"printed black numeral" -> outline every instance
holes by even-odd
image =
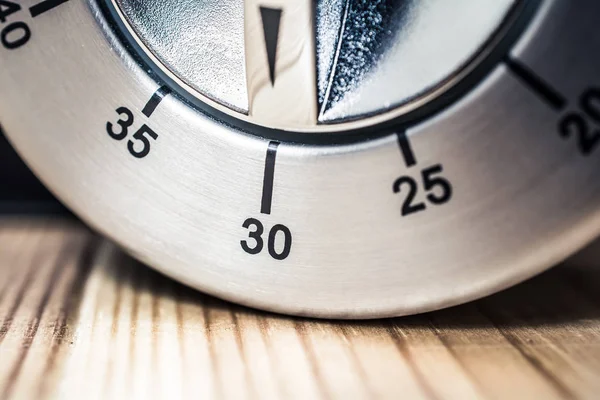
[[[8,0],[0,0],[0,24],[8,24],[0,29],[0,42],[4,48],[11,50],[17,49],[28,43],[32,35],[31,30],[28,24],[21,20],[12,22],[8,21],[13,14],[18,13],[22,10],[21,4]],[[45,0],[29,8],[29,11],[32,18],[37,17],[68,1],[69,0]]]
[[[144,158],[149,154],[151,146],[150,139],[155,140],[158,138],[158,134],[157,134],[150,128],[144,124],[134,133],[133,137],[137,142],[138,144],[132,140],[128,140],[128,150],[134,157],[139,158]],[[140,149],[138,151],[136,147]]]
[[[394,193],[398,194],[401,193],[402,186],[406,185],[408,189],[408,192],[403,203],[401,211],[401,215],[404,216],[412,214],[426,209],[425,203],[418,203],[414,204],[414,200],[417,194],[418,190],[418,186],[416,181],[412,177],[406,176],[402,176],[395,181],[393,188]]]
[[[283,260],[287,258],[291,252],[292,242],[292,235],[290,229],[284,225],[280,224],[276,224],[269,231],[267,243],[267,249],[270,256],[276,260]],[[240,243],[243,250],[247,253],[253,255],[261,253],[264,248],[264,241],[262,237],[264,230],[264,225],[258,219],[252,218],[247,218],[241,226],[249,230],[248,238],[252,239],[251,243],[247,240],[241,240]],[[283,246],[277,246],[278,238],[281,238]]]
[[[264,233],[264,228],[261,222],[254,218],[249,218],[244,221],[242,226],[247,229],[255,229],[250,231],[248,237],[254,240],[253,247],[248,244],[247,240],[240,241],[242,249],[247,253],[253,255],[258,254],[262,251],[264,246],[264,242],[262,238],[262,234]]]
[[[3,46],[7,49],[16,49],[26,44],[30,40],[31,36],[31,32],[27,24],[21,21],[17,21],[9,24],[3,28],[0,32],[0,40]]]
[[[423,190],[426,192],[426,198],[428,202],[434,205],[442,205],[449,202],[452,198],[453,190],[451,183],[441,175],[443,171],[443,166],[438,164],[427,168],[421,171],[421,181]],[[406,195],[401,210],[401,216],[407,216],[427,209],[426,203],[414,201],[419,191],[419,184],[413,177],[407,176],[402,176],[395,181],[393,185],[393,192],[397,194],[406,193]],[[403,188],[407,188],[406,192]]]
[[[435,205],[441,205],[450,201],[453,191],[451,184],[448,180],[440,175],[443,171],[442,165],[436,165],[425,169],[421,172],[424,189],[427,193],[427,198],[429,202]]]
[[[151,129],[148,125],[144,124],[132,135],[132,139],[128,140],[127,145],[128,150],[131,155],[140,159],[146,157],[151,151],[151,140],[158,140],[158,134]],[[126,107],[120,107],[116,109],[116,113],[121,117],[114,123],[109,121],[106,124],[106,132],[114,140],[120,141],[129,136],[129,128],[134,124],[135,120],[133,112]]]
[[[588,156],[594,152],[600,144],[600,89],[596,88],[592,88],[585,91],[579,98],[580,111],[571,112],[564,116],[559,122],[558,128],[560,136],[566,139],[574,137],[577,142],[578,148],[582,155]]]
[[[120,107],[115,110],[122,117],[115,123],[120,127],[118,131],[115,131],[115,126],[111,121],[107,122],[106,127],[107,132],[110,137],[116,140],[123,140],[128,134],[128,129],[134,122],[134,117],[132,112],[128,108],[124,107]]]
[[[0,0],[0,22],[2,23],[6,23],[9,16],[21,10],[21,6],[17,3],[11,1],[5,0]]]

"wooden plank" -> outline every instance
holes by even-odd
[[[572,399],[595,399],[600,390],[600,267],[587,263],[585,268],[559,267],[517,287],[473,303],[443,311],[389,320],[348,322],[301,319],[260,312],[214,299],[174,282],[132,260],[107,241],[101,239],[80,224],[54,219],[1,219],[0,224],[0,399],[56,398],[117,399],[127,398],[322,399],[414,398],[421,399]]]

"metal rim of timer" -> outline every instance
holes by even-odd
[[[36,174],[75,213],[152,267],[197,289],[228,300],[271,311],[315,317],[369,318],[405,315],[450,306],[487,295],[521,281],[563,260],[600,234],[600,151],[596,132],[600,127],[600,55],[590,49],[600,46],[595,17],[599,9],[596,1],[543,0],[520,36],[503,57],[460,98],[436,112],[383,134],[339,144],[310,144],[266,138],[197,108],[140,61],[134,50],[122,41],[96,2],[46,0],[25,5],[0,22],[0,86],[7,95],[0,96],[1,125],[12,143]]]

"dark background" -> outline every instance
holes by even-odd
[[[50,194],[21,160],[9,143],[0,128],[0,214],[28,214],[32,213],[51,214],[59,214],[64,215],[68,213],[66,209]]]

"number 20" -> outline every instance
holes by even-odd
[[[588,156],[596,150],[600,144],[600,88],[592,88],[583,93],[580,99],[579,103],[581,111],[567,114],[559,123],[559,130],[560,136],[566,139],[575,136],[580,153],[585,156]]]

